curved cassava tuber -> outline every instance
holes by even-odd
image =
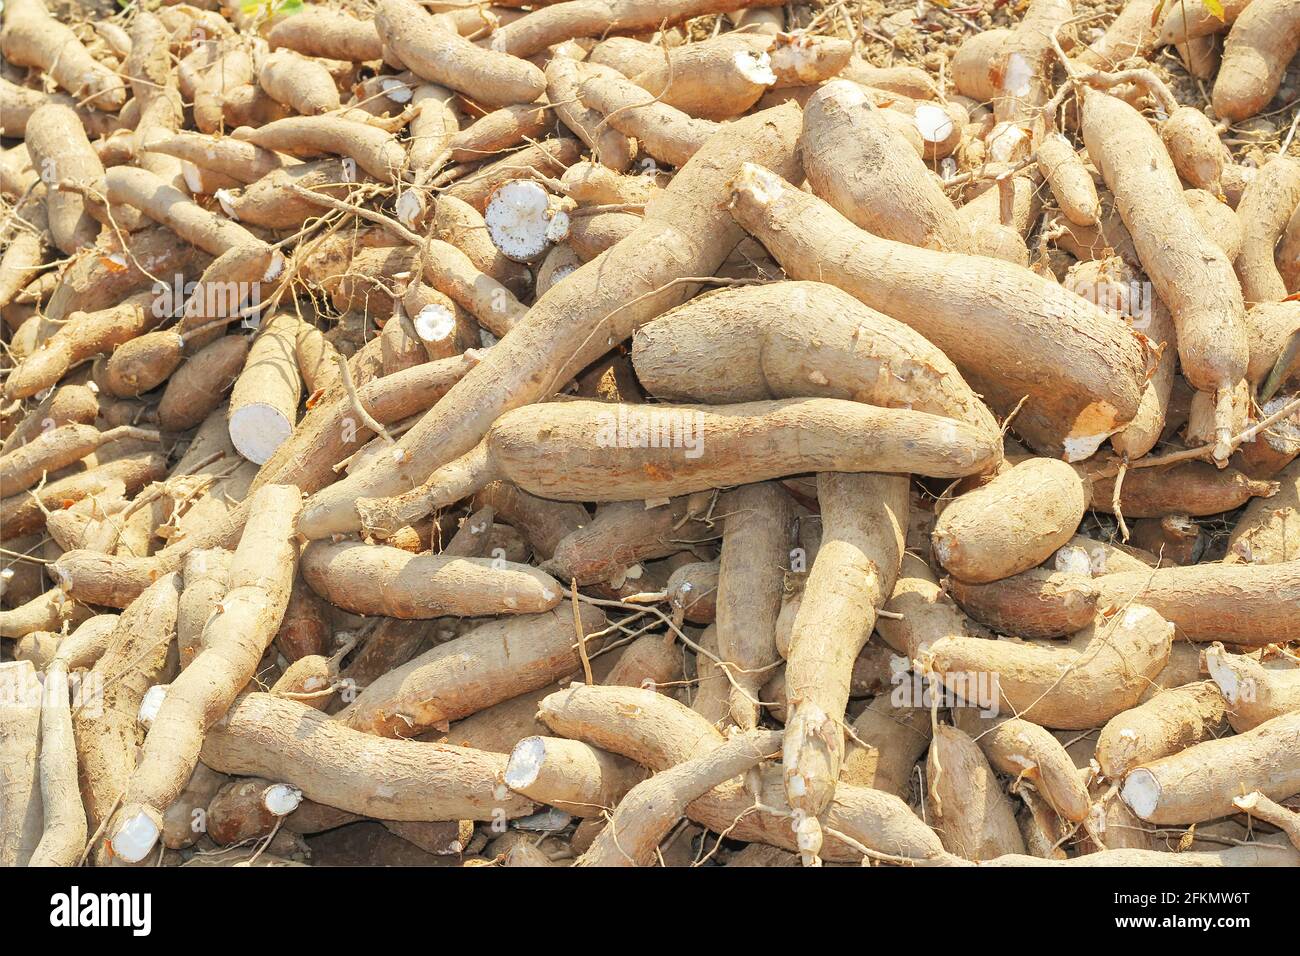
[[[946,356],[913,329],[868,307],[836,287],[818,282],[784,282],[718,291],[678,307],[636,330],[632,356],[639,381],[658,399],[722,404],[774,398],[821,397],[848,399],[884,407],[905,408],[946,416],[980,429],[996,430],[995,419]]]
[[[554,608],[561,600],[563,589],[552,577],[536,569],[491,558],[462,558],[429,554],[415,555],[394,547],[348,542],[333,544],[318,541],[305,550],[302,559],[303,578],[323,598],[354,613],[375,614],[406,619],[503,614],[536,614]]]
[[[222,772],[273,778],[298,788],[308,799],[378,819],[406,821],[449,820],[493,820],[499,813],[510,819],[534,812],[534,803],[509,791],[498,781],[507,763],[504,755],[441,744],[379,738],[353,730],[304,704],[262,693],[244,695],[208,733],[202,750],[203,763]],[[377,788],[376,781],[385,781],[388,785]]]
[[[574,620],[580,622],[583,635],[602,629],[605,615],[590,605],[581,605],[577,618],[570,602],[561,602],[552,611],[488,622],[393,669],[370,684],[337,717],[352,728],[385,737],[410,737],[551,683],[582,668],[583,656],[600,650],[602,639],[593,638],[579,649]]]
[[[1083,459],[1135,415],[1146,370],[1142,346],[1124,324],[1059,286],[1010,263],[915,248],[872,236],[858,229],[825,204],[758,166],[748,164],[733,185],[732,214],[777,257],[791,278],[830,281],[869,305],[908,323],[948,355],[995,412],[1008,412],[1026,396],[1030,397],[1015,419],[1017,430],[1043,451],[1064,452],[1069,460]],[[1031,354],[1055,355],[1061,378],[1042,377],[1043,364],[1021,360]],[[978,337],[968,334],[973,321],[985,332]]]
[[[929,647],[928,671],[959,697],[988,698],[995,709],[1001,703],[1019,715],[1052,729],[1089,729],[1133,705],[1168,661],[1174,627],[1149,607],[1132,604],[1109,619],[1102,618],[1065,646],[1037,644],[1009,639],[990,641],[960,637],[941,638]]]
[[[995,437],[949,419],[906,410],[883,409],[834,399],[794,399],[727,406],[630,406],[578,401],[530,406],[503,415],[492,426],[482,446],[433,474],[424,486],[400,498],[357,502],[367,527],[390,531],[470,494],[491,480],[505,479],[538,496],[571,501],[652,499],[812,471],[912,473],[955,478],[984,470],[999,454]]]

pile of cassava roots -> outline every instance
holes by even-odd
[[[1300,866],[1300,143],[1300,0],[990,0],[773,4],[770,0],[190,0],[2,0],[0,41],[0,866]]]

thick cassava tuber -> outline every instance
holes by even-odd
[[[720,291],[678,307],[639,329],[633,339],[633,360],[639,381],[655,396],[664,400],[726,403],[801,396],[843,398],[885,407],[906,408],[942,415],[991,432],[996,427],[991,414],[946,357],[913,329],[871,309],[832,285],[813,282],[789,282]]]
[[[1009,639],[990,641],[952,636],[938,640],[929,649],[928,669],[955,694],[965,697],[984,693],[1025,718],[1054,729],[1085,729],[1095,726],[1134,704],[1168,661],[1174,627],[1152,609],[1134,603],[1107,620],[1103,617],[1064,646],[1039,644]]]
[[[48,865],[819,866],[1296,866],[1296,718],[1300,711],[1300,402],[1300,180],[1285,105],[1300,0],[1129,0],[1099,25],[1068,0],[1015,3],[958,39],[892,0],[871,11],[895,45],[857,44],[854,6],[746,0],[381,0],[359,7],[162,2],[116,14],[95,5],[6,0],[0,13],[0,194],[0,386],[0,863]]]
[[[491,558],[460,558],[428,554],[414,555],[394,547],[347,542],[334,544],[314,543],[302,555],[302,574],[309,585],[326,600],[355,613],[376,614],[405,619],[484,615],[497,613],[536,614],[554,608],[561,600],[563,589],[553,578],[533,568]]]
[[[945,507],[937,520],[932,541],[935,556],[944,569],[960,579],[977,584],[1002,579],[1037,566],[1068,541],[1075,532],[1089,503],[1086,486],[1070,466],[1051,459],[1030,459],[1012,467],[982,487],[961,496]]]
[[[1146,367],[1142,347],[1122,323],[1054,284],[1012,264],[911,247],[871,236],[816,199],[760,167],[748,165],[733,187],[732,214],[772,252],[792,278],[830,281],[867,304],[907,323],[944,351],[995,411],[1009,411],[1027,395],[1029,399],[1016,418],[1017,430],[1044,450],[1063,451],[1070,460],[1083,459],[1135,415]],[[1071,380],[1040,377],[1043,365],[1021,359],[1031,354],[1056,357],[1052,367]],[[968,334],[973,320],[985,332],[978,336]],[[1025,376],[1031,364],[1035,375]]]
[[[833,399],[801,399],[719,406],[630,406],[578,401],[527,406],[498,418],[480,447],[434,473],[424,486],[400,498],[356,502],[367,528],[392,530],[470,494],[491,480],[506,479],[536,495],[563,500],[635,500],[680,495],[715,487],[812,471],[916,473],[955,478],[983,470],[998,454],[995,437],[949,419],[918,412],[882,409]],[[616,458],[604,450],[618,449]]]
[[[575,633],[575,612],[570,604],[564,601],[548,612],[487,623],[415,658],[371,683],[339,714],[339,720],[356,729],[388,737],[409,737],[540,687],[581,669],[583,656],[600,650],[601,639],[593,639],[580,648]],[[581,607],[577,618],[584,634],[599,630],[605,622],[603,613],[589,605]]]

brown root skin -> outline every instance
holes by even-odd
[[[1137,414],[1125,428],[1111,437],[1112,449],[1133,461],[1148,453],[1162,437],[1174,382],[1177,377],[1176,331],[1169,311],[1159,299],[1150,294],[1143,296],[1134,291],[1146,288],[1144,275],[1135,267],[1117,255],[1101,259],[1080,261],[1070,268],[1063,282],[1066,287],[1108,309],[1119,313],[1146,337],[1151,348],[1160,350],[1158,363],[1143,390]],[[1211,201],[1220,206],[1217,199]]]
[[[863,88],[847,81],[832,81],[821,87],[805,104],[800,154],[812,189],[856,225],[882,238],[950,252],[966,251],[969,241],[953,205],[919,156],[914,156]],[[846,177],[841,175],[846,163],[863,170],[862,176]]]
[[[1134,546],[1161,556],[1162,564],[1192,565],[1203,555],[1207,541],[1199,524],[1187,515],[1172,514],[1159,518],[1143,518],[1130,522],[1130,540]]]
[[[52,588],[39,594],[22,604],[0,612],[0,637],[22,637],[38,631],[61,631],[65,621],[74,627],[91,616],[89,610],[71,601],[57,588]]]
[[[1214,643],[1205,653],[1206,668],[1227,706],[1227,718],[1234,730],[1240,733],[1253,729],[1265,721],[1292,711],[1300,711],[1300,668],[1268,668],[1250,656],[1226,653],[1220,644]]]
[[[227,137],[217,138],[189,131],[178,131],[170,134],[159,134],[142,144],[145,151],[165,154],[194,164],[245,183],[253,183],[276,170],[295,164],[292,159],[254,145]]]
[[[889,613],[877,619],[876,628],[886,645],[911,660],[919,658],[934,641],[947,636],[963,636],[986,638],[991,636],[984,628],[966,615],[940,586],[938,580],[927,563],[915,555],[905,552],[902,558],[900,572],[892,594],[883,609]]]
[[[1300,747],[1300,711],[1276,717],[1242,733],[1200,743],[1129,771],[1121,790],[1121,797],[1139,818],[1155,824],[1193,824],[1231,814],[1236,810],[1233,798],[1254,789],[1273,799],[1283,799],[1300,791],[1300,767],[1293,758]]]
[[[132,106],[138,110],[138,118],[134,124],[135,159],[138,165],[162,179],[179,187],[184,183],[189,184],[196,175],[202,178],[202,173],[196,170],[186,170],[182,162],[174,157],[144,151],[142,145],[147,139],[175,132],[185,123],[184,107],[180,96],[178,71],[174,65],[168,31],[160,17],[144,12],[133,19],[128,37],[131,47],[123,65],[129,77],[133,96]],[[190,27],[202,31],[206,34],[206,28]],[[213,18],[222,23],[220,16]],[[189,186],[191,192],[199,191]]]
[[[120,77],[92,56],[70,28],[52,15],[41,0],[19,0],[6,6],[3,29],[0,29],[0,50],[14,66],[36,67],[48,74],[62,87],[80,101],[109,113],[118,112],[127,100],[124,85]]]
[[[1268,841],[1262,841],[1215,851],[1195,851],[1172,853],[1165,850],[1132,848],[1110,849],[1060,861],[1046,860],[1031,856],[1010,855],[983,862],[983,866],[1006,866],[1021,867],[1060,866],[1073,868],[1098,867],[1199,867],[1214,868],[1237,867],[1293,867],[1300,864],[1300,852]]]
[[[104,698],[101,708],[80,707],[73,715],[81,793],[92,833],[97,830],[122,799],[135,764],[135,756],[140,734],[136,719],[141,701],[150,687],[167,680],[169,642],[174,631],[181,583],[177,573],[161,576],[121,615],[105,651],[93,667],[92,674],[104,682]],[[94,851],[101,856],[107,846],[102,844]]]
[[[926,775],[930,807],[936,818],[936,828],[946,850],[963,858],[976,861],[992,859],[1005,854],[1024,852],[1025,845],[1015,821],[1014,811],[992,768],[977,744],[965,733],[954,727],[939,725],[935,730],[927,758]]]
[[[31,441],[0,458],[0,493],[7,497],[25,490],[38,483],[45,476],[80,461],[105,444],[125,439],[147,442],[159,441],[159,433],[128,426],[102,431],[92,425],[70,423],[57,427],[48,429]]]
[[[1208,8],[1200,6],[1187,7],[1180,5],[1169,9],[1160,24],[1158,42],[1162,45],[1178,44],[1197,37],[1205,36],[1230,30],[1231,26],[1252,2],[1252,0],[1226,0],[1221,6],[1222,18]]]
[[[145,333],[159,324],[163,316],[155,313],[156,296],[151,293],[141,293],[129,297],[110,307],[94,312],[72,312],[63,326],[39,349],[27,358],[9,374],[5,384],[6,399],[27,398],[57,383],[71,367]]]
[[[265,176],[238,190],[217,190],[216,197],[224,212],[233,219],[248,225],[267,229],[286,230],[300,228],[307,219],[319,214],[320,206],[298,195],[293,187],[309,189],[327,196],[342,198],[359,177],[351,161],[344,159],[328,159],[304,162],[284,168],[270,170]]]
[[[68,675],[65,662],[57,660],[44,670],[40,726],[40,786],[44,823],[40,842],[33,851],[28,866],[76,866],[80,860],[88,837],[86,818],[77,781],[77,755],[69,701]]]
[[[646,508],[643,502],[615,502],[598,508],[594,517],[584,521],[556,543],[552,556],[542,568],[565,581],[576,579],[579,585],[589,585],[609,581],[632,565],[643,561],[667,556],[681,550],[680,539],[703,537],[709,534],[706,525],[695,517],[697,501],[687,496],[653,508]]]
[[[604,115],[604,122],[626,136],[634,137],[643,150],[661,162],[674,166],[683,166],[718,129],[718,125],[710,120],[696,118],[664,102],[655,100],[646,90],[612,70],[593,64],[583,64],[580,69],[584,77],[579,88],[579,95],[584,106]]]
[[[550,4],[499,28],[490,39],[493,49],[505,51],[519,57],[532,56],[559,42],[579,37],[603,37],[613,33],[637,33],[670,27],[694,17],[743,9],[779,5],[771,0],[603,0],[576,2]]]
[[[928,669],[954,693],[969,695],[973,684],[981,697],[998,695],[996,702],[977,701],[984,706],[1006,706],[1016,714],[1047,727],[1057,729],[1089,729],[1133,705],[1168,661],[1174,628],[1157,613],[1140,605],[1131,605],[1110,619],[1101,618],[1091,627],[1079,633],[1067,646],[1001,640],[991,642],[959,637],[944,638],[931,645]],[[981,686],[982,679],[993,686]]]
[[[1069,754],[1051,733],[1035,723],[1017,718],[983,720],[973,708],[953,708],[954,725],[974,739],[994,769],[1013,778],[1018,789],[1022,781],[1028,781],[1062,820],[1080,823],[1087,818],[1092,802]]]
[[[625,171],[635,159],[637,149],[636,142],[604,122],[603,114],[582,104],[579,94],[583,74],[577,60],[563,54],[563,49],[560,54],[552,57],[545,67],[545,75],[547,82],[547,97],[555,106],[556,113],[560,119],[592,152],[594,159],[604,167],[618,173]]]
[[[491,820],[499,813],[511,818],[527,815],[536,808],[529,800],[510,794],[498,796],[498,779],[507,762],[503,755],[433,743],[388,740],[355,731],[304,704],[254,692],[240,698],[221,721],[210,730],[204,742],[202,758],[206,765],[227,773],[272,777],[299,788],[307,798],[347,811],[388,820]],[[376,789],[375,780],[390,781],[393,786]]]
[[[848,702],[853,664],[870,636],[878,610],[892,593],[901,562],[909,503],[909,480],[904,476],[819,474],[817,484],[823,531],[821,544],[807,581],[791,635],[785,678],[788,711],[783,746],[783,767],[789,804],[814,818],[830,805],[844,755],[843,716]]]
[[[1212,515],[1234,510],[1256,497],[1271,498],[1278,490],[1277,483],[1251,479],[1234,468],[1219,469],[1207,462],[1187,461],[1160,468],[1133,469],[1127,472],[1121,486],[1120,507],[1126,518],[1157,517],[1176,514],[1195,516]],[[1101,478],[1090,481],[1090,508],[1112,514],[1115,478]]]
[[[65,179],[83,183],[103,192],[104,168],[91,147],[79,118],[71,108],[57,104],[48,104],[37,109],[28,120],[24,142],[28,149],[33,167],[42,171],[47,183],[56,183]],[[94,246],[100,230],[99,224],[91,214],[90,205],[81,195],[51,187],[46,189],[46,207],[49,231],[55,245],[67,255],[75,255],[80,249]]]
[[[1112,781],[1120,781],[1134,767],[1185,749],[1195,744],[1221,736],[1224,730],[1225,702],[1212,681],[1202,681],[1162,691],[1136,707],[1121,712],[1107,722],[1098,738],[1095,756],[1103,774]]]
[[[784,795],[784,782],[778,770],[762,773],[757,800],[762,807],[778,808],[778,813],[752,809],[756,798],[737,782],[726,783],[691,803],[685,812],[692,820],[719,832],[730,828],[734,838],[747,842],[761,842],[792,850],[809,849],[829,861],[856,861],[862,858],[861,850],[840,840],[831,829],[874,851],[921,860],[937,859],[944,852],[938,838],[896,796],[841,783],[824,818],[826,836],[820,848],[803,845],[792,829]],[[542,700],[539,717],[555,732],[625,756],[657,772],[715,751],[726,739],[707,719],[664,695],[641,689],[576,685]]]
[[[237,224],[204,209],[184,193],[146,170],[118,165],[105,172],[105,194],[109,202],[124,204],[138,209],[151,219],[166,226],[187,241],[215,257],[234,248],[263,245],[260,240]]]
[[[908,798],[917,762],[923,757],[931,739],[931,716],[926,709],[894,706],[890,693],[881,693],[852,722],[852,734],[846,742],[840,777],[840,781]]]
[[[631,80],[662,103],[696,117],[716,121],[723,121],[743,114],[753,106],[776,79],[769,57],[761,56],[745,38],[737,35],[723,35],[709,40],[683,46],[660,57],[645,70],[630,76]],[[770,46],[771,40],[758,41]]]
[[[1121,607],[1136,598],[1176,625],[1179,637],[1196,642],[1220,641],[1250,647],[1286,642],[1300,637],[1300,619],[1293,611],[1300,596],[1300,559],[1282,563],[1265,565],[1206,563],[1185,567],[1162,568],[1154,571],[1107,574],[1095,579],[1100,607]]]
[[[1036,154],[1039,169],[1049,184],[1061,210],[1071,222],[1084,226],[1097,224],[1100,217],[1100,204],[1094,183],[1085,166],[1070,142],[1059,133],[1051,132],[1046,134],[1038,145]]]
[[[1300,460],[1294,461],[1277,475],[1278,493],[1270,498],[1256,498],[1249,503],[1234,527],[1228,542],[1228,561],[1238,561],[1249,564],[1277,564],[1300,557]]]
[[[1158,31],[1154,30],[1151,21],[1153,14],[1157,11],[1158,0],[1131,0],[1125,3],[1118,14],[1105,29],[1104,33],[1086,48],[1076,51],[1074,59],[1088,67],[1104,70],[1113,70],[1125,61],[1135,56],[1145,57],[1155,45]]]
[[[683,665],[684,654],[671,636],[666,642],[663,636],[651,634],[639,638],[623,651],[605,679],[606,684],[653,688],[671,694],[684,678]]]
[[[1087,487],[1070,466],[1057,460],[1037,458],[1018,463],[982,487],[959,497],[945,507],[937,519],[932,539],[934,553],[946,571],[969,583],[987,583],[1028,570],[1044,562],[1075,533],[1088,505]]]
[[[1245,330],[1245,309],[1240,287],[1228,259],[1199,227],[1184,198],[1178,175],[1161,141],[1139,112],[1120,99],[1089,89],[1084,99],[1082,113],[1083,138],[1090,156],[1115,196],[1115,205],[1134,242],[1139,257],[1161,300],[1168,305],[1178,331],[1178,350],[1183,373],[1194,388],[1209,393],[1220,407],[1215,416],[1216,458],[1226,459],[1232,424],[1222,411],[1222,400],[1245,376],[1248,354]]]
[[[1082,459],[1135,414],[1146,372],[1142,345],[1121,322],[1058,286],[1012,264],[910,247],[873,236],[857,228],[825,204],[764,169],[749,164],[733,184],[731,214],[770,250],[793,278],[830,281],[869,305],[908,323],[947,354],[994,411],[1009,412],[1028,393],[1031,397],[1016,418],[1016,429],[1041,449]],[[1070,371],[1070,387],[1059,381],[1046,395],[1043,381],[1025,381],[1023,367],[1013,367],[1009,356],[1041,353],[1061,355],[1060,369]],[[973,319],[998,339],[974,339],[965,333]],[[1063,402],[1064,390],[1075,396]]]
[[[72,474],[45,484],[38,493],[25,492],[0,500],[0,520],[6,528],[6,536],[20,536],[44,527],[46,511],[63,508],[88,496],[114,487],[116,481],[122,481],[127,495],[133,496],[151,481],[161,480],[167,473],[167,457],[158,453],[132,452],[90,470]]]
[[[631,789],[647,777],[646,769],[633,761],[578,741],[555,737],[531,736],[521,739],[513,749],[503,779],[508,787],[539,803],[554,807],[584,818],[598,818],[613,809]]]
[[[223,549],[194,549],[185,556],[183,572],[184,590],[179,600],[177,620],[177,641],[181,669],[187,668],[204,648],[203,632],[217,605],[229,589],[229,572],[233,554]]]
[[[711,274],[742,236],[719,205],[725,198],[726,184],[746,159],[760,159],[795,176],[794,150],[800,123],[797,107],[762,112],[733,123],[683,168],[647,211],[638,232],[552,288],[485,358],[477,372],[398,442],[409,457],[403,467],[370,466],[309,501],[301,523],[303,533],[315,538],[359,527],[361,521],[354,503],[357,498],[396,495],[422,483],[434,470],[473,449],[500,413],[551,394],[608,349],[604,340],[622,341],[639,325],[685,300],[695,290],[681,279]],[[671,256],[647,256],[650,246],[675,250]],[[692,222],[689,233],[679,224]]]
[[[1300,163],[1284,156],[1276,156],[1259,169],[1243,193],[1237,210],[1244,229],[1244,238],[1241,253],[1235,264],[1247,306],[1280,301],[1287,296],[1287,288],[1274,256],[1275,249],[1292,214],[1300,203]],[[1296,16],[1296,35],[1300,38],[1300,12]]]
[[[263,58],[258,73],[258,82],[272,98],[306,116],[321,114],[339,109],[341,105],[337,86],[328,70],[313,59],[286,50],[271,53]]]
[[[718,576],[721,570],[718,561],[688,563],[675,569],[669,578],[666,589],[675,612],[679,611],[687,622],[699,625],[713,624],[716,619]]]
[[[1179,175],[1192,186],[1204,190],[1217,198],[1223,191],[1221,183],[1225,151],[1212,121],[1201,111],[1193,107],[1178,107],[1160,127],[1160,136]]]
[[[536,103],[516,104],[500,108],[477,119],[464,129],[459,131],[450,138],[447,147],[450,152],[450,161],[456,163],[470,163],[493,158],[519,144],[539,138],[544,134],[551,122],[550,110],[540,102]]]
[[[338,720],[355,729],[383,737],[406,738],[464,717],[508,699],[548,685],[582,668],[582,655],[576,644],[574,612],[570,603],[564,601],[548,612],[486,623],[397,667],[368,685],[338,716]],[[599,609],[584,604],[579,610],[583,634],[600,630],[606,622]],[[596,653],[603,643],[602,639],[583,640],[587,654]]]
[[[204,629],[204,649],[172,683],[151,725],[139,763],[129,779],[121,808],[105,831],[116,852],[131,863],[143,859],[161,832],[161,814],[179,795],[198,761],[205,731],[231,704],[253,675],[264,651],[274,637],[288,601],[294,573],[296,548],[291,535],[302,500],[296,487],[275,485],[262,488],[251,502],[249,519],[227,576],[229,589]]]
[[[42,803],[39,735],[43,709],[40,684],[34,666],[29,661],[8,661],[0,665],[0,754],[6,768],[0,792],[5,811],[0,821],[0,866],[27,866],[42,838]]]
[[[778,483],[744,485],[723,495],[717,505],[724,518],[718,583],[716,635],[719,657],[733,666],[730,711],[733,722],[744,731],[756,728],[759,716],[759,689],[770,676],[770,669],[779,659],[775,639],[776,622],[780,610],[784,572],[793,539],[795,503]]]
[[[271,47],[292,49],[307,56],[320,57],[358,62],[382,59],[382,43],[372,21],[358,19],[342,11],[311,7],[293,16],[280,19],[272,25],[266,36]]]
[[[243,368],[248,355],[250,340],[242,335],[226,335],[205,346],[183,362],[169,378],[158,406],[159,423],[166,431],[179,432],[194,427],[207,418],[234,384]]]
[[[301,799],[294,789],[262,778],[247,778],[228,782],[215,793],[207,805],[206,822],[206,834],[219,845],[226,846],[269,835],[276,827],[277,821],[288,814],[273,811],[286,809]]]
[[[17,85],[0,77],[0,111],[5,115],[0,127],[5,138],[22,138],[25,134],[25,126],[32,113],[48,103],[56,103],[74,109],[84,128],[87,136],[95,139],[108,136],[120,130],[122,125],[118,117],[80,104],[77,99],[62,93],[49,93]]]
[[[996,438],[953,420],[906,410],[889,410],[832,399],[795,399],[724,406],[642,406],[576,401],[527,406],[499,417],[479,447],[434,473],[422,487],[393,499],[358,499],[356,506],[366,527],[386,534],[470,494],[488,481],[503,478],[539,496],[568,501],[652,500],[810,471],[912,473],[959,477],[985,470],[1001,451]],[[626,447],[627,428],[677,429],[676,447]],[[619,448],[618,457],[611,460],[608,448]]]
[[[487,614],[537,614],[558,605],[564,590],[553,578],[532,567],[499,562],[490,558],[449,558],[428,554],[416,556],[396,548],[352,542],[329,544],[322,542],[311,545],[302,556],[303,577],[316,592],[333,604],[356,613],[377,614],[405,619],[420,619],[444,616],[479,616]]]
[[[967,583],[956,578],[945,578],[942,583],[944,588],[971,618],[999,633],[1030,638],[1047,638],[1062,637],[1079,631],[1092,621],[1098,606],[1098,589],[1091,579],[1075,573],[1053,571],[1043,568],[1036,568],[986,584]]]
[[[752,730],[732,738],[708,754],[661,772],[632,788],[619,804],[609,822],[590,847],[576,862],[576,866],[644,866],[652,864],[658,844],[685,812],[689,804],[712,789],[753,768],[779,748],[779,732],[768,730]]]
[[[506,482],[493,482],[477,492],[473,500],[475,508],[490,506],[494,508],[498,517],[521,532],[532,548],[536,558],[544,562],[551,558],[568,535],[577,531],[592,519],[581,504],[554,502],[531,495]]]
[[[305,159],[328,155],[334,155],[353,160],[359,168],[382,183],[396,183],[406,165],[405,151],[391,134],[379,128],[338,115],[277,118],[257,126],[241,125],[231,133],[235,138],[268,149]]]
[[[532,102],[545,92],[546,82],[541,70],[530,63],[506,52],[495,43],[490,48],[477,46],[445,27],[445,22],[431,16],[411,0],[381,0],[374,21],[386,55],[393,55],[422,78],[456,89],[484,105],[497,106]]]
[[[1221,66],[1213,88],[1212,101],[1217,115],[1231,122],[1241,121],[1260,112],[1277,92],[1288,65],[1300,47],[1300,7],[1290,0],[1254,0],[1240,14],[1233,23],[1225,41]]]

